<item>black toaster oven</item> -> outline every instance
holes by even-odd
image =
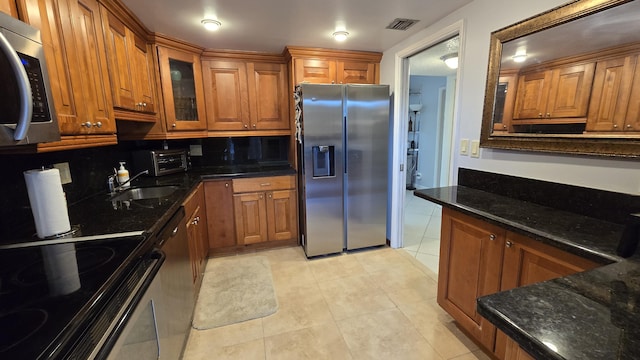
[[[160,176],[173,173],[187,171],[188,165],[187,152],[183,149],[173,149],[169,150],[144,150],[133,152],[133,164],[137,171],[149,170],[149,175],[154,176]]]

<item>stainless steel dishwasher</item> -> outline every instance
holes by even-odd
[[[176,360],[181,358],[190,327],[194,306],[194,291],[191,276],[191,267],[188,246],[187,232],[184,220],[185,216],[182,206],[160,232],[156,243],[164,253],[166,257],[164,262],[158,273],[160,280],[161,298],[156,311],[160,351],[159,358],[165,360]]]

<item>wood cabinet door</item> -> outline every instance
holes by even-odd
[[[637,56],[627,56],[625,57],[597,62],[587,122],[586,131],[594,131],[619,132],[625,130],[625,120],[629,103],[632,83],[634,78],[633,74],[636,67]]]
[[[188,244],[192,278],[192,283],[196,285],[200,272],[200,264],[199,257],[200,259],[198,244],[198,225],[195,219],[198,213],[198,208],[194,213],[190,214],[187,218],[187,224],[186,222]]]
[[[597,267],[598,264],[519,234],[507,232],[501,281],[501,291],[507,290],[572,274]],[[499,359],[527,359],[527,354],[512,340],[501,331],[497,331],[496,337],[495,354]]]
[[[114,107],[132,110],[136,110],[136,103],[134,91],[134,65],[131,61],[130,49],[132,48],[130,31],[121,21],[103,7],[102,12],[103,20],[107,26],[105,26],[105,35],[107,50],[108,50],[109,70]]]
[[[245,245],[267,241],[267,220],[265,192],[258,192],[256,193],[242,193],[233,195],[237,242],[240,245]]]
[[[199,55],[167,47],[157,46],[161,83],[161,87],[164,101],[165,119],[168,131],[206,130],[207,126],[201,65]]]
[[[115,121],[112,110],[112,99],[108,90],[110,86],[102,26],[98,2],[94,0],[71,0],[71,23],[69,24],[71,32],[75,38],[75,47],[66,49],[68,58],[76,58],[74,62],[80,67],[70,69],[74,94],[76,98],[76,104],[83,104],[86,108],[86,118],[80,120],[80,133],[97,134],[113,134],[116,130]]]
[[[231,180],[215,180],[204,182],[204,191],[206,208],[208,243],[208,248],[212,250],[222,248],[236,246],[233,189]]]
[[[294,84],[298,84],[303,82],[316,83],[335,83],[336,79],[336,62],[331,60],[315,59],[299,59],[294,59]]]
[[[340,84],[356,83],[357,84],[377,84],[376,77],[376,64],[366,62],[350,61],[337,61],[336,64],[337,69],[336,72],[336,82]]]
[[[518,80],[515,109],[513,119],[522,119],[543,118],[546,113],[547,103],[551,78],[551,71],[542,71],[521,75]]]
[[[272,130],[289,129],[289,98],[287,90],[287,72],[285,64],[269,63],[247,63],[248,84],[248,88],[250,111],[250,128],[254,130]]]
[[[285,240],[289,240],[297,238],[298,231],[297,230],[297,198],[295,190],[281,190],[277,191],[267,192],[267,218],[268,238],[270,241]]]
[[[207,118],[208,130],[249,130],[250,124],[249,115],[249,98],[247,86],[247,71],[245,63],[241,61],[226,61],[211,60],[202,62],[206,98]]]
[[[16,1],[14,0],[0,0],[0,11],[10,15],[15,18],[18,19],[18,14],[17,10]]]
[[[571,66],[566,66],[552,71],[548,102],[544,116],[550,118],[585,117],[586,118],[594,75],[595,63],[588,63]]]
[[[632,131],[640,131],[640,62],[636,56],[635,68],[632,85],[631,84],[630,98],[628,107],[625,119],[625,130]]]
[[[467,332],[488,349],[492,349],[494,345],[495,333],[495,327],[477,313],[476,308],[476,299],[481,296],[494,293],[500,291],[500,273],[502,269],[502,259],[505,241],[505,231],[499,227],[443,207],[441,235],[441,243],[437,299],[440,306],[448,312]]]
[[[155,75],[153,64],[152,47],[146,41],[135,34],[131,33],[134,42],[131,45],[134,74],[133,73],[136,104],[136,110],[155,114],[157,110],[156,92],[154,79]]]

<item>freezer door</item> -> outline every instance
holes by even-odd
[[[389,110],[389,88],[385,85],[346,85],[346,144],[347,154],[346,158],[345,191],[346,230],[347,250],[386,244],[387,179]]]
[[[344,248],[343,213],[343,128],[342,124],[343,114],[343,91],[340,85],[303,84],[302,88],[304,152],[304,184],[301,193],[304,197],[304,204],[305,208],[302,229],[306,254],[310,257],[320,255],[342,252]]]

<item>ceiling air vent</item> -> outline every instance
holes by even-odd
[[[410,19],[402,18],[396,18],[385,28],[388,29],[405,31],[419,21],[419,20]]]

